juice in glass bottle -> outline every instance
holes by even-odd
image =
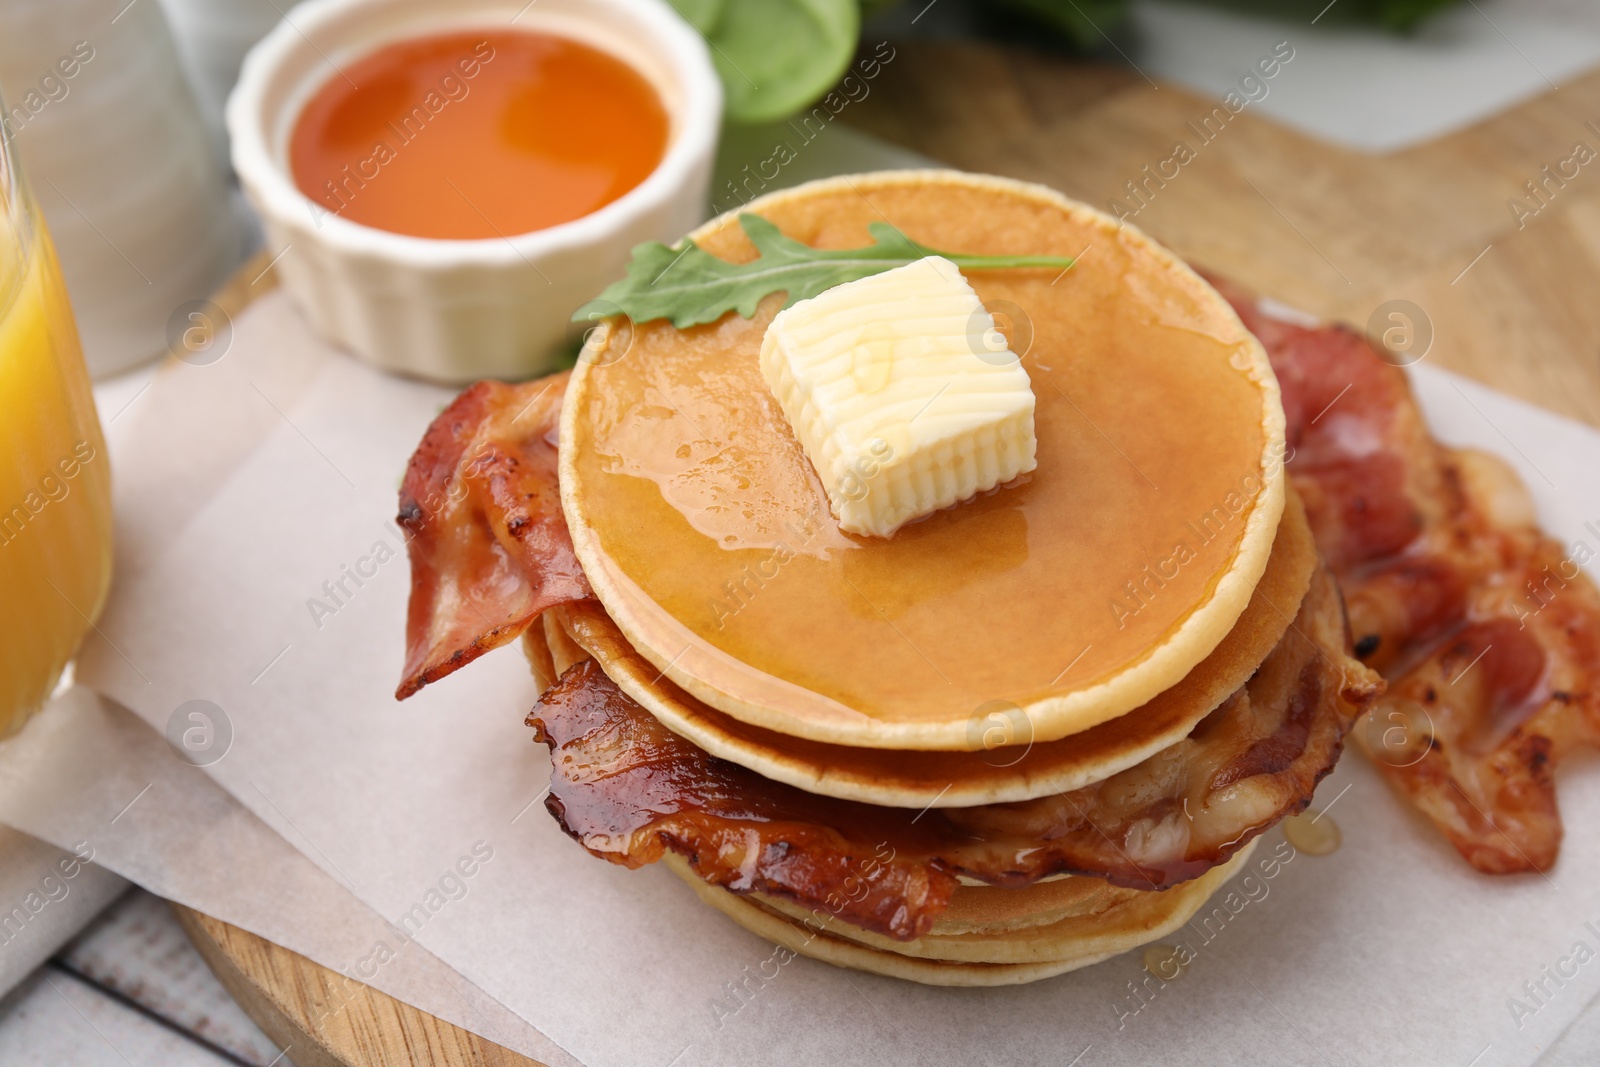
[[[20,172],[9,132],[0,127],[0,738],[16,730],[48,697],[103,605],[110,582],[112,546],[109,464],[72,313],[47,232]]]

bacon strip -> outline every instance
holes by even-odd
[[[569,667],[527,718],[539,741],[551,747],[553,770],[546,806],[567,832],[595,855],[634,868],[659,860],[667,849],[684,856],[705,880],[740,893],[759,892],[824,910],[855,925],[906,941],[924,935],[957,886],[955,874],[932,867],[924,858],[935,845],[940,829],[932,817],[921,828],[911,822],[912,812],[869,806],[805,793],[708,754],[670,731],[617,687],[592,659]]]
[[[1558,856],[1562,830],[1551,771],[1578,744],[1600,744],[1600,706],[1594,683],[1600,675],[1600,596],[1580,568],[1591,550],[1568,554],[1536,527],[1526,491],[1514,473],[1490,456],[1445,448],[1430,437],[1403,372],[1383,361],[1365,339],[1341,326],[1310,329],[1264,314],[1254,298],[1215,281],[1268,351],[1283,388],[1293,459],[1288,469],[1307,506],[1316,539],[1344,587],[1358,655],[1390,679],[1389,692],[1357,737],[1392,785],[1428,815],[1475,868],[1492,874],[1548,869]]]
[[[399,524],[407,531],[412,581],[407,623],[407,655],[396,699],[404,699],[490,650],[515,638],[546,608],[592,595],[574,554],[561,507],[556,470],[557,429],[568,373],[518,385],[482,381],[460,394],[431,424],[407,468],[400,495]]]
[[[1377,677],[1344,654],[1347,637],[1336,587],[1323,571],[1288,634],[1247,685],[1204,720],[1189,738],[1100,783],[1066,794],[1021,803],[915,812],[817,796],[771,780],[706,753],[669,731],[616,686],[592,660],[576,664],[543,696],[527,721],[552,749],[553,770],[547,806],[568,833],[596,855],[632,868],[658,860],[667,849],[686,857],[702,878],[736,892],[772,894],[903,941],[923,935],[945,909],[959,875],[1014,888],[1061,873],[1092,875],[1134,889],[1160,889],[1191,879],[1224,862],[1256,835],[1307,804],[1316,783],[1336,762],[1345,730],[1378,690]]]

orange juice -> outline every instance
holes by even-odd
[[[579,218],[617,199],[643,181],[659,163],[668,144],[669,118],[657,91],[643,75],[609,53],[560,35],[487,28],[397,41],[343,66],[342,73],[331,75],[303,108],[289,140],[290,167],[298,187],[322,211],[390,232],[444,239],[494,239],[530,232]]]
[[[25,189],[16,179],[9,144],[0,143],[0,738],[14,731],[44,702],[104,603],[111,573],[111,518],[109,466],[72,315],[49,237]]]

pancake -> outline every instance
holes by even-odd
[[[615,318],[592,335],[565,395],[559,449],[562,504],[582,571],[629,644],[672,683],[725,716],[770,731],[841,747],[978,752],[990,737],[983,710],[998,701],[1018,707],[1019,735],[1041,743],[1084,731],[1144,705],[1191,673],[1237,625],[1266,566],[1283,507],[1283,412],[1267,356],[1228,304],[1194,272],[1139,231],[1040,186],[933,170],[817,181],[748,204],[791,236],[819,248],[868,245],[867,224],[884,218],[927,247],[979,254],[1076,255],[1071,271],[971,271],[967,278],[1009,331],[1037,397],[1038,469],[1011,484],[925,518],[886,540],[841,533],[819,481],[758,371],[759,342],[783,297],[769,296],[750,320],[735,315],[681,332],[663,320],[634,324]],[[710,252],[738,261],[754,254],[740,228],[726,215],[691,236]]]
[[[697,701],[631,647],[597,601],[582,601],[551,609],[545,619],[560,619],[563,641],[569,639],[595,658],[613,681],[669,728],[710,753],[806,791],[866,803],[913,808],[956,807],[1020,800],[1071,790],[1105,778],[1182,739],[1225,698],[1243,686],[1277,644],[1302,603],[1317,562],[1315,547],[1299,499],[1291,492],[1267,568],[1243,616],[1212,654],[1175,685],[1135,711],[1061,740],[999,747],[982,753],[927,752],[853,748],[789,737],[746,724]],[[1015,726],[1002,707],[985,727],[1000,730]]]
[[[588,653],[574,642],[560,625],[554,612],[546,611],[540,619],[541,626],[531,629],[542,629],[543,642],[541,646],[548,657],[553,671],[552,679],[561,675],[573,664],[587,657]]]
[[[541,692],[553,684],[561,672],[556,669],[552,652],[545,636],[545,627],[543,617],[539,623],[528,628],[522,636],[522,648],[536,683]]]
[[[1073,913],[1042,922],[1033,921],[1035,909],[1050,914],[1054,887],[1095,880],[1075,879],[1022,889],[960,888],[952,899],[951,912],[994,913],[987,923],[970,930],[935,932],[911,942],[895,941],[835,920],[824,923],[810,913],[779,900],[738,895],[703,882],[683,859],[669,855],[666,864],[704,900],[750,931],[802,955],[838,966],[934,985],[977,986],[1018,984],[1050,977],[1096,963],[1169,934],[1187,922],[1225,882],[1246,864],[1255,846],[1254,841],[1229,861],[1194,880],[1161,892],[1108,888],[1108,893],[1089,892]]]
[[[993,933],[1049,924],[1068,918],[1094,914],[1143,891],[1117,886],[1096,877],[1061,875],[1019,888],[993,886],[965,878],[950,900],[948,910],[936,920],[930,933],[940,935]]]

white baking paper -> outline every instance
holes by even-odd
[[[44,902],[34,921],[48,924],[58,909],[70,913],[79,894],[98,894],[103,881],[122,887],[128,878],[165,898],[228,921],[352,977],[380,939],[398,945],[392,959],[360,971],[361,982],[553,1067],[576,1063],[541,1033],[414,943],[399,948],[396,931],[193,766],[186,764],[140,719],[80,686],[57,699],[16,737],[0,747],[0,821],[29,831],[36,849],[93,858],[73,880],[53,870],[54,880],[34,885]],[[330,1000],[330,1011],[340,1011],[348,994],[341,990]],[[22,902],[20,887],[11,899]]]

